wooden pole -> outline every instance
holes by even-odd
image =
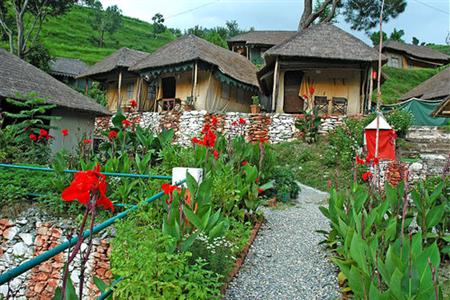
[[[138,103],[138,111],[142,110],[141,109],[141,91],[143,79],[140,76],[138,79],[138,86],[136,99]]]
[[[278,87],[279,73],[279,63],[278,56],[276,59],[274,73],[273,84],[272,103],[272,111],[276,111],[276,106],[277,102],[278,90],[277,92]]]
[[[117,108],[117,112],[121,111],[121,93],[122,77],[122,71],[119,72],[118,83],[118,93]]]
[[[379,132],[380,130],[379,125],[380,109],[381,95],[382,97],[381,90],[381,66],[382,60],[381,56],[383,39],[382,23],[383,19],[384,1],[385,0],[382,0],[380,14],[380,20],[379,18],[380,26],[380,33],[379,52],[378,63],[377,94],[377,103],[376,110],[377,108],[376,136],[376,140],[375,155],[376,159],[378,157],[379,147]]]
[[[197,94],[197,90],[198,72],[198,64],[196,60],[194,67],[194,74],[193,91],[193,99],[192,97],[193,105],[196,101]]]
[[[87,97],[89,90],[88,79],[86,76],[85,81],[85,94]]]

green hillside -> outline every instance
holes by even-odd
[[[430,78],[439,72],[442,69],[414,69],[410,70],[406,69],[401,69],[389,67],[383,67],[383,73],[387,76],[386,80],[382,86],[382,98],[384,104],[392,104],[397,102],[399,97],[424,81]],[[376,98],[376,91],[375,91],[372,98],[375,102]]]
[[[450,45],[444,45],[434,44],[430,44],[426,46],[435,50],[439,51],[448,55],[450,55]]]
[[[92,38],[95,34],[90,25],[90,21],[93,11],[89,8],[75,6],[66,14],[58,17],[50,18],[44,25],[42,29],[41,40],[44,45],[49,49],[50,53],[53,57],[61,57],[78,58],[88,63],[92,64],[110,54],[120,47],[127,47],[148,52],[151,52],[175,38],[175,37],[169,30],[154,38],[152,32],[152,25],[146,22],[133,18],[122,16],[122,27],[115,33],[111,36],[106,33],[105,48],[99,48]]]

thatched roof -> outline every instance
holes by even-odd
[[[432,115],[435,117],[443,117],[450,118],[450,96],[447,97],[447,98],[443,100],[439,106],[433,111]]]
[[[241,55],[218,46],[193,35],[189,34],[181,37],[163,46],[130,68],[129,71],[141,71],[189,62],[198,60],[208,63],[217,67],[220,72],[236,80],[248,85],[258,87],[258,83],[256,75],[257,69],[251,62]]]
[[[233,37],[227,40],[228,44],[235,42],[244,42],[249,45],[262,45],[273,46],[279,44],[292,36],[298,32],[296,31],[250,31]]]
[[[443,98],[447,97],[450,93],[450,67],[447,68],[435,75],[429,79],[423,82],[408,92],[401,96],[399,100],[406,100],[412,98],[418,98],[427,100]]]
[[[85,72],[88,67],[87,64],[78,59],[66,58],[59,57],[54,59],[50,61],[49,66],[50,64],[50,74],[58,76],[64,76],[74,78],[83,72]]]
[[[313,25],[304,30],[298,32],[292,37],[278,45],[274,46],[265,52],[266,61],[271,57],[278,56],[298,58],[314,58],[352,61],[373,62],[378,60],[378,52],[357,38],[332,24],[327,23],[323,23],[318,25]]]
[[[421,46],[417,45],[402,43],[402,42],[387,40],[383,45],[383,50],[390,49],[406,53],[407,54],[419,58],[431,60],[438,60],[446,62],[450,62],[450,56],[447,55],[438,51],[425,46]]]
[[[79,75],[79,78],[92,76],[109,72],[117,68],[127,68],[133,65],[148,55],[150,54],[148,53],[127,48],[121,48],[107,57],[90,67],[83,73]]]
[[[45,98],[47,103],[70,109],[89,112],[98,115],[105,115],[109,114],[108,110],[104,107],[97,103],[92,99],[82,95],[65,84],[59,81],[43,71],[24,61],[3,49],[0,49],[0,97],[20,99],[22,97],[34,92],[40,97]]]

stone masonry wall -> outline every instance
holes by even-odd
[[[73,221],[49,216],[37,208],[29,208],[14,218],[0,218],[0,274],[66,241],[71,236],[76,235],[77,226]],[[8,284],[0,285],[0,298],[13,299],[43,299],[52,299],[56,288],[61,285],[62,273],[64,265],[67,260],[68,254],[66,250],[12,280]],[[109,283],[113,277],[109,266],[109,258],[111,251],[109,243],[110,232],[106,231],[99,237],[95,237],[93,241],[93,250],[87,264],[83,294],[85,299],[95,299],[100,294],[93,282],[93,275]],[[70,267],[72,281],[78,293],[80,260],[78,255]],[[87,248],[87,243],[82,243],[82,250]]]
[[[299,132],[295,125],[296,120],[302,117],[302,115],[270,113],[251,114],[236,112],[230,112],[223,114],[210,114],[205,111],[188,111],[180,112],[172,111],[170,112],[161,112],[127,113],[127,118],[144,128],[147,128],[155,133],[159,133],[163,129],[174,129],[176,143],[187,146],[191,144],[192,137],[199,136],[204,124],[214,115],[218,120],[217,130],[229,138],[239,135],[245,136],[248,141],[258,141],[262,139],[272,143],[278,143],[292,140],[299,137]],[[325,134],[333,129],[342,123],[344,117],[331,116],[323,119],[319,131],[321,134]],[[111,125],[108,117],[96,118],[95,131],[97,137],[101,137],[101,132],[108,129]],[[241,118],[245,120],[246,124],[239,124]]]

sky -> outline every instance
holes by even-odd
[[[103,6],[116,5],[121,9],[124,15],[150,22],[152,17],[155,13],[161,13],[166,19],[165,23],[168,27],[184,29],[198,25],[205,27],[223,26],[227,20],[236,20],[242,29],[247,29],[253,26],[257,30],[296,30],[303,8],[303,0],[101,0]],[[385,24],[383,30],[389,34],[395,28],[405,30],[405,42],[411,42],[412,37],[416,37],[422,42],[445,44],[446,38],[450,31],[450,0],[407,0],[407,8],[401,15]],[[338,19],[337,26],[351,33],[370,44],[370,41],[364,32],[352,31],[347,23],[343,19]]]

